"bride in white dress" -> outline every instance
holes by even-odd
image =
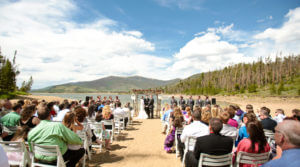
[[[144,108],[144,98],[143,95],[140,101],[140,109],[139,114],[137,118],[138,119],[147,119],[148,117],[148,116],[145,111]]]

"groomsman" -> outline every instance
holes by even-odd
[[[206,96],[205,102],[205,106],[208,104],[212,105],[211,104],[211,102],[208,96]]]
[[[150,117],[149,118],[153,119],[154,118],[153,114],[154,110],[154,100],[152,95],[150,95],[149,106],[149,115]]]
[[[197,100],[196,101],[196,106],[201,107],[201,109],[204,105],[204,102],[201,98],[201,96],[198,96]]]
[[[173,105],[177,106],[177,101],[174,97],[173,95],[171,98],[171,106],[175,106]]]
[[[186,103],[184,99],[183,100],[183,96],[180,96],[179,105],[180,107],[184,108]]]
[[[187,106],[189,106],[191,110],[192,111],[193,111],[194,103],[194,99],[193,101],[192,97],[191,95],[187,101]]]
[[[148,120],[150,117],[149,108],[149,104],[150,100],[147,94],[146,97],[144,100],[144,107],[145,111],[148,116]]]

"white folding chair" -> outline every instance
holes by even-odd
[[[194,151],[195,143],[196,145],[196,139],[198,138],[194,137],[187,137],[186,141],[185,142],[185,146],[183,158],[182,162],[182,166],[184,167],[185,163],[185,158],[188,151]]]
[[[198,167],[207,166],[228,166],[232,167],[232,155],[231,153],[223,155],[212,155],[201,153],[200,155],[199,164],[198,162]]]
[[[115,115],[114,118],[114,126],[116,130],[114,133],[119,134],[120,134],[121,130],[124,130],[125,128],[124,129],[125,125],[125,119],[126,118],[122,117]]]
[[[91,160],[91,156],[89,147],[87,133],[85,129],[84,129],[80,131],[77,131],[76,134],[82,139],[83,143],[83,147],[87,153],[88,155],[89,160]],[[86,158],[86,154],[85,152],[83,159],[83,166],[85,166],[86,159],[87,157]]]
[[[102,127],[103,123],[101,122],[94,122],[90,124],[90,128],[94,130],[93,131],[95,135],[99,140],[103,141],[103,135],[102,131],[103,133],[103,129]],[[100,148],[100,153],[102,150],[102,142],[99,146],[99,144],[96,145],[92,144],[92,147],[95,147]]]
[[[236,162],[237,167],[239,167],[240,162],[241,163],[245,164],[249,164],[253,165],[258,166],[258,164],[263,164],[267,162],[268,162],[269,158],[269,154],[270,154],[269,152],[263,153],[252,153],[242,152],[238,152]]]
[[[103,120],[101,121],[105,127],[107,125],[108,126],[112,126],[112,129],[105,129],[105,131],[109,132],[111,135],[111,142],[113,142],[114,136],[114,129],[115,129],[114,125],[114,121],[112,120]]]
[[[26,167],[26,165],[27,163],[30,167],[31,165],[31,160],[29,154],[25,145],[24,142],[20,142],[6,141],[1,141],[0,143],[6,153],[6,154],[10,154],[15,153],[22,154],[22,158],[21,161],[11,160],[9,158],[9,165],[17,165],[21,167]]]
[[[31,143],[32,150],[33,154],[32,161],[32,167],[38,166],[41,167],[66,167],[63,157],[58,146],[56,145],[42,145]],[[57,157],[57,164],[55,165],[51,165],[40,162],[35,162],[35,155],[49,156],[53,156]]]
[[[266,137],[269,144],[271,145],[273,140],[274,140],[274,132],[271,130],[264,129],[264,133]]]
[[[183,130],[183,128],[176,128],[175,134],[175,138],[176,152],[176,157],[179,157],[178,142],[179,144],[178,139],[178,135],[181,135]]]

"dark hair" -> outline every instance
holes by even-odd
[[[193,114],[191,115],[193,115],[193,119],[199,121],[201,120],[201,111],[199,109],[195,109],[197,110],[194,110]]]
[[[215,134],[219,134],[223,127],[223,123],[222,123],[221,119],[217,118],[212,118],[209,123],[210,126],[212,130]]]
[[[229,106],[228,110],[227,110],[231,119],[232,118],[235,116],[235,110],[233,106]]]
[[[22,105],[22,107],[25,103],[24,100],[21,99],[20,101],[19,99],[17,103]]]
[[[65,105],[64,104],[60,104],[59,106],[59,110],[63,110]]]
[[[255,148],[255,143],[258,143],[259,148],[258,153],[259,153],[263,151],[265,146],[267,142],[263,129],[262,124],[258,121],[253,121],[255,122],[251,122],[247,123],[247,131],[249,134],[249,138],[251,141],[251,148],[254,152]]]
[[[255,114],[253,113],[246,113],[245,115],[244,113],[244,118],[245,116],[248,120],[248,122],[246,123],[253,122],[257,121],[257,118]]]
[[[26,106],[23,110],[21,114],[21,120],[23,121],[27,121],[33,114],[36,110],[36,106],[34,105],[28,105],[30,106]]]
[[[294,112],[296,116],[300,116],[300,110],[298,109],[293,109],[292,112],[293,114]]]
[[[19,103],[18,103],[14,105],[12,109],[15,111],[19,109],[22,109],[22,105]]]
[[[91,117],[92,117],[94,113],[97,106],[95,105],[90,105],[88,108],[88,116]],[[83,108],[83,110],[84,110],[84,109]]]
[[[46,107],[41,107],[39,108],[38,109],[38,118],[41,120],[46,120],[50,115],[50,109],[49,109]]]
[[[182,122],[182,121],[181,117],[175,117],[174,121],[173,122],[173,126],[177,128],[178,127],[183,127]]]
[[[116,104],[117,107],[121,107],[121,102],[118,101]]]
[[[268,108],[264,106],[265,107],[261,107],[261,110],[263,110],[267,112],[269,116],[271,111],[269,108]]]
[[[47,105],[47,107],[50,111],[52,109],[55,103],[54,102],[49,102]]]
[[[77,119],[79,122],[83,122],[86,116],[87,115],[86,110],[81,107],[79,107],[74,110],[74,111],[76,115]]]

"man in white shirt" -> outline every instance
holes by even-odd
[[[124,111],[121,107],[121,102],[116,102],[116,108],[113,113],[115,117],[120,117],[125,118],[125,128],[126,128],[128,120],[127,114],[126,111]]]
[[[65,114],[70,111],[70,109],[71,105],[67,103],[64,105],[64,109],[59,112],[56,117],[53,118],[53,121],[63,121]]]
[[[209,130],[208,126],[201,122],[200,123],[201,117],[201,113],[199,109],[195,110],[192,116],[193,118],[193,123],[190,124],[185,127],[184,128],[180,138],[182,143],[185,143],[188,137],[199,137],[204,136],[209,134]],[[190,148],[190,150],[193,150],[193,148]]]

